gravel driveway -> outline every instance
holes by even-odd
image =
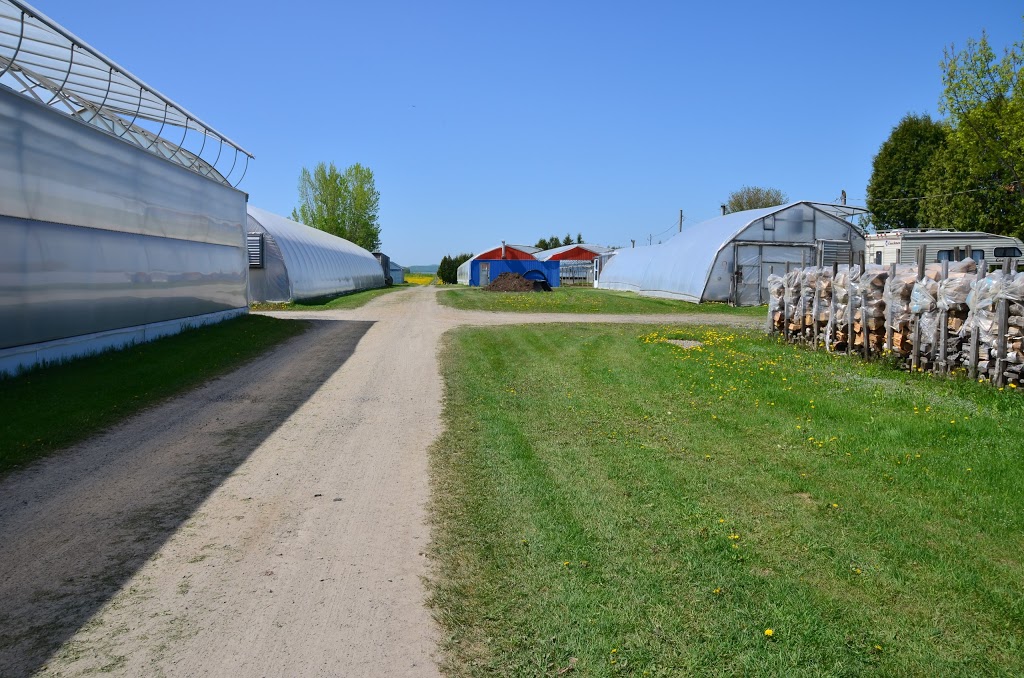
[[[0,490],[0,676],[87,674],[200,676],[436,676],[436,629],[425,604],[428,478],[427,448],[440,432],[442,386],[436,356],[442,334],[455,326],[553,322],[700,323],[758,327],[759,320],[718,314],[675,316],[614,316],[464,312],[436,305],[436,288],[415,288],[384,295],[359,310],[268,314],[314,320],[312,329],[238,370],[136,416],[104,434],[3,479]]]

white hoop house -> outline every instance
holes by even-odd
[[[340,295],[344,293],[385,286],[382,267],[371,253],[349,241],[249,205],[248,209],[249,291],[251,301],[283,302]]]
[[[615,251],[603,266],[596,287],[630,290],[646,296],[676,298],[696,303],[707,301],[728,302],[743,306],[764,304],[768,300],[767,277],[773,273],[784,273],[790,265],[846,263],[865,250],[864,236],[860,228],[846,219],[867,212],[862,208],[804,201],[767,208],[731,213],[689,226],[663,244]]]

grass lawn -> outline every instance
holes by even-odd
[[[415,286],[408,284],[359,291],[328,299],[317,299],[282,303],[260,302],[250,304],[250,309],[256,311],[310,311],[333,310],[337,309],[346,310],[358,308],[381,295]]]
[[[288,321],[259,316],[244,316],[217,324],[193,329],[152,342],[56,365],[34,369],[16,377],[0,378],[0,474],[81,440],[156,402],[184,391],[232,369],[286,339],[304,331],[309,325],[300,321]]]
[[[557,287],[550,293],[516,293],[494,292],[462,286],[452,286],[440,292],[436,297],[439,303],[462,310],[562,313],[656,314],[717,313],[750,316],[763,316],[767,313],[764,307],[748,307],[738,308],[718,303],[693,304],[685,301],[645,297],[626,291],[603,290],[590,287]]]
[[[713,329],[543,325],[500,328],[463,328],[449,335],[441,358],[447,387],[446,431],[432,450],[432,605],[442,625],[447,669],[454,676],[483,675],[578,675],[905,675],[938,676],[1024,675],[1024,463],[1024,397],[966,381],[947,381],[781,344],[767,337]],[[702,341],[704,346],[687,349],[662,341],[667,337]]]

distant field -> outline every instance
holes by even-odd
[[[303,301],[284,303],[272,303],[262,302],[249,305],[251,309],[257,311],[311,311],[359,308],[375,298],[387,293],[403,289],[407,289],[410,285],[394,285],[396,286],[360,291],[333,298],[326,301],[322,300]]]
[[[407,273],[405,276],[405,281],[410,284],[417,285],[429,285],[436,279],[436,275],[429,273]]]
[[[441,359],[446,386],[446,431],[432,449],[432,604],[441,622],[449,675],[814,676],[859,674],[937,676],[1024,675],[1024,468],[1019,459],[1024,430],[1024,397],[966,381],[938,380],[782,344],[756,333],[740,334],[711,329],[580,325],[461,329],[451,334]],[[666,338],[702,341],[703,347],[687,349],[664,342]]]
[[[490,292],[479,288],[457,287],[447,287],[436,296],[440,304],[464,310],[563,313],[657,314],[710,313],[723,313],[747,316],[763,316],[767,311],[762,307],[752,307],[738,308],[716,303],[695,304],[683,301],[645,297],[626,291],[601,290],[590,287],[559,287],[548,293],[518,293]]]
[[[4,414],[0,424],[0,474],[53,451],[73,444],[160,400],[175,395],[232,369],[283,341],[304,331],[309,326],[301,321],[289,321],[259,316],[244,316],[214,325],[202,327],[123,350],[72,361],[65,364],[35,369],[17,377],[0,379],[0,409]]]

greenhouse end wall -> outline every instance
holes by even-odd
[[[188,318],[221,317],[226,312],[247,308],[247,269],[244,233],[246,194],[210,180],[15,93],[0,89],[0,250],[0,350]]]

